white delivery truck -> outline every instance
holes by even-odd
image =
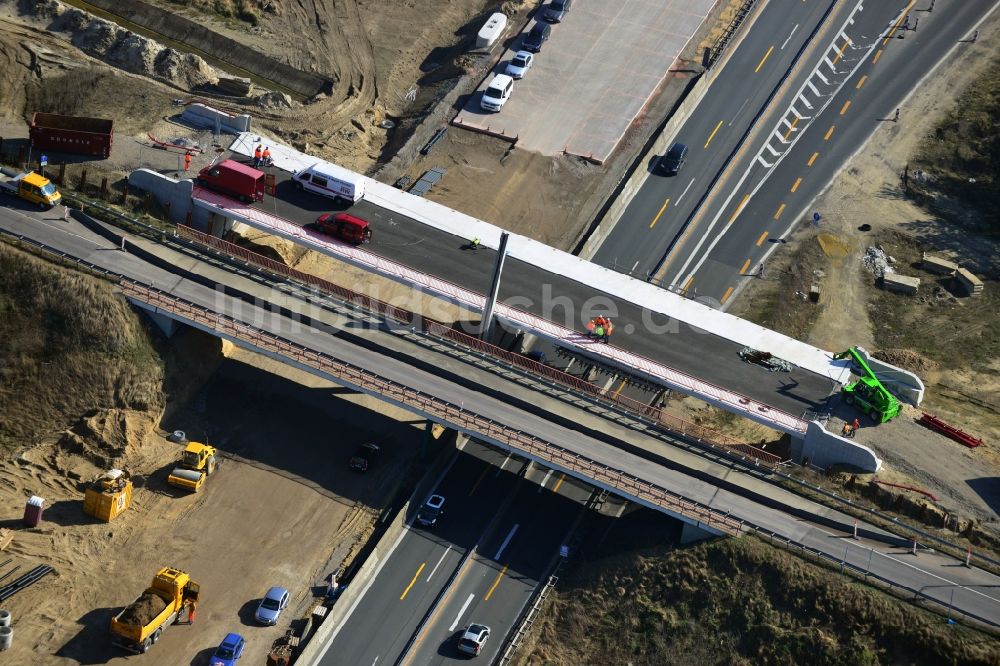
[[[293,178],[298,188],[332,198],[337,202],[350,205],[355,203],[363,197],[364,193],[365,177],[349,170],[328,162],[318,162],[295,173]]]

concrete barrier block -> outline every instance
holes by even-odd
[[[800,461],[807,459],[810,464],[823,468],[827,468],[836,464],[849,465],[865,472],[876,472],[881,468],[882,462],[871,449],[841,436],[827,431],[819,421],[810,421],[808,426],[806,435],[799,450]]]
[[[192,210],[193,180],[178,180],[149,169],[141,168],[130,173],[127,180],[130,187],[151,193],[156,200],[161,206],[169,207],[170,221],[176,223],[186,223],[188,213]]]

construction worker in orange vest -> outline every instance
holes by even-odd
[[[185,172],[189,171],[192,159],[192,155],[190,151],[186,151],[184,159],[184,170]]]
[[[253,166],[256,167],[260,165],[262,157],[262,150],[259,144],[255,149],[253,159]]]
[[[262,154],[262,160],[261,164],[266,167],[271,165],[272,161],[271,154],[269,147],[265,147]]]

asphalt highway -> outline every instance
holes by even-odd
[[[493,663],[503,643],[503,639],[558,555],[560,546],[566,542],[572,526],[590,497],[593,489],[550,469],[531,466],[516,486],[508,489],[510,504],[495,519],[491,530],[456,575],[454,581],[414,638],[409,650],[399,664],[417,666],[445,664],[468,660],[457,649],[457,641],[471,622],[491,627],[491,636],[479,657],[486,663]]]
[[[501,504],[505,494],[518,480],[517,473],[524,461],[500,468],[505,456],[495,454],[492,450],[470,444],[456,456],[454,463],[432,491],[445,497],[444,513],[436,526],[430,528],[408,527],[403,538],[385,562],[373,584],[329,644],[319,664],[357,664],[394,663],[405,651],[420,623],[469,551],[482,537],[492,517],[491,509]],[[412,507],[407,520],[412,524],[415,511]]]
[[[899,15],[900,5],[867,2],[844,32],[852,42],[837,65],[841,72],[851,71],[836,94],[820,80],[821,76],[832,83],[838,77],[821,65],[817,76],[812,69],[824,58],[831,58],[830,51],[818,47],[785,96],[775,100],[776,109],[788,109],[795,101],[792,95],[806,78],[823,96],[806,94],[818,111],[820,102],[828,106],[816,117],[799,102],[797,110],[810,118],[799,121],[794,130],[799,136],[779,163],[771,152],[763,153],[773,169],[754,161],[760,141],[733,163],[734,172],[750,175],[726,206],[706,209],[701,227],[673,257],[665,273],[666,281],[718,300],[725,305],[738,289],[760,271],[770,253],[781,249],[780,239],[798,225],[812,223],[812,212],[819,212],[821,228],[823,211],[810,211],[809,205],[878,128],[907,122],[906,96],[953,49],[992,48],[985,44],[962,43],[971,35],[976,24],[997,5],[993,1],[939,0],[931,13],[924,10],[929,3],[907,3],[909,14],[885,40],[876,38]],[[788,136],[788,125],[779,116],[762,119],[766,127],[775,126]],[[712,230],[707,223],[721,213],[719,223]],[[772,135],[763,138],[779,149]],[[744,204],[742,197],[760,187]],[[842,38],[830,42],[839,50]],[[895,120],[895,109],[900,109],[899,121]],[[795,119],[786,113],[785,121]]]
[[[553,561],[561,541],[591,492],[577,483],[554,479],[552,473],[471,440],[456,457],[432,492],[446,497],[445,511],[436,526],[428,528],[410,525],[357,605],[329,641],[318,664],[438,664],[465,659],[456,649],[457,639],[471,622],[489,625],[492,635],[480,657],[489,663],[502,643],[502,638]]]
[[[653,172],[658,156],[653,156],[646,166],[648,175],[644,184],[629,203],[618,222],[592,258],[595,263],[644,279],[654,271],[704,197],[710,190],[744,135],[794,62],[799,51],[822,20],[831,4],[830,0],[811,0],[807,2],[768,2],[753,27],[733,49],[725,65],[696,109],[676,134],[675,140],[689,147],[687,162],[676,176],[666,177]]]
[[[692,477],[692,469],[667,467],[550,420],[544,416],[525,411],[496,394],[471,390],[403,359],[357,343],[337,332],[352,322],[344,316],[333,316],[321,326],[309,324],[262,303],[247,303],[211,286],[191,281],[178,272],[176,260],[168,269],[156,267],[75,223],[63,221],[59,212],[36,213],[16,204],[0,211],[0,228],[38,240],[71,258],[75,257],[160,288],[203,307],[249,322],[262,329],[282,336],[292,343],[313,349],[364,368],[427,396],[451,402],[492,422],[536,436],[567,451],[672,491],[837,559],[843,558],[872,574],[922,592],[925,596],[953,605],[955,609],[1000,625],[999,577],[982,570],[963,567],[952,558],[932,550],[921,549],[919,556],[910,555],[905,540],[862,522],[860,540],[848,539],[854,520],[841,513],[792,494],[776,486],[766,484],[766,501],[739,491],[739,483],[758,484],[762,482],[731,468],[722,469],[726,487],[717,486],[702,473]],[[238,284],[246,278],[213,266],[210,271],[226,284]],[[717,467],[716,463],[699,458],[690,464],[702,470]],[[380,329],[365,329],[371,336],[396,336]],[[470,533],[460,532],[454,537],[468,544]],[[502,515],[503,510],[490,503],[490,514]],[[433,547],[424,545],[427,558]],[[627,488],[618,491],[628,498]]]

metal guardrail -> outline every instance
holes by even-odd
[[[746,19],[753,7],[757,2],[757,0],[744,0],[736,15],[713,46],[711,54],[707,64],[707,68],[714,66],[722,56],[733,37]]]
[[[913,595],[907,600],[916,602],[922,600],[948,610],[949,618],[955,613],[992,627],[1000,627],[997,622],[957,609],[952,605],[929,596],[920,590],[903,585],[865,569],[844,559],[839,559],[829,554],[801,543],[784,537],[764,528],[744,523],[744,528],[748,534],[752,532],[760,538],[765,539],[772,545],[783,547],[791,552],[798,552],[803,555],[808,555],[823,562],[839,566],[842,572],[849,572],[857,578],[862,579],[866,582],[876,581],[887,587],[890,593],[901,590]],[[975,587],[969,585],[953,584],[954,589],[968,588]]]
[[[471,411],[318,351],[297,344],[258,328],[140,283],[127,280],[122,282],[123,294],[134,301],[198,324],[216,333],[292,360],[353,386],[382,395],[400,404],[405,405],[440,422],[519,451],[613,489],[618,493],[683,516],[720,532],[735,536],[740,533],[741,521],[623,471],[605,465],[531,435],[518,431]]]
[[[537,595],[531,607],[521,622],[519,622],[515,633],[508,642],[504,653],[494,664],[498,666],[506,666],[511,663],[524,638],[533,626],[536,617],[548,594],[558,581],[558,573],[565,561],[564,557],[560,559],[555,569]]]

